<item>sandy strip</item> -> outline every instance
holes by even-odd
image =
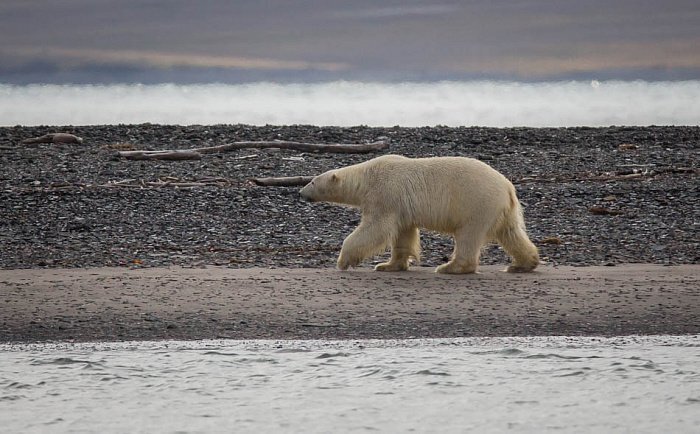
[[[344,272],[328,269],[236,269],[220,267],[192,268],[162,268],[24,269],[0,271],[0,296],[4,305],[0,313],[0,342],[91,341],[227,338],[326,339],[560,335],[700,334],[700,265],[671,266],[632,264],[613,267],[543,267],[533,274],[510,274],[499,271],[504,267],[484,266],[477,275],[455,276],[436,275],[431,269],[417,268],[405,273],[379,273],[366,269]]]

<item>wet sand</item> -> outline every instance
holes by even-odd
[[[639,264],[627,264],[611,267],[544,266],[530,274],[510,274],[502,272],[503,266],[482,266],[479,274],[462,276],[437,275],[429,268],[417,267],[406,273],[378,273],[366,268],[343,272],[328,268],[254,268],[240,269],[212,266],[199,268],[165,267],[144,268],[28,269],[0,270],[0,296],[4,305],[0,313],[0,341],[4,343],[58,341],[105,341],[224,338],[241,339],[300,339],[423,338],[488,336],[512,336],[672,334],[700,334],[700,264],[671,266]]]

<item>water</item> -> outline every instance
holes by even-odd
[[[0,125],[80,125],[130,123],[193,124],[303,124],[349,126],[357,125],[380,126],[489,126],[498,127],[521,126],[538,127],[634,125],[698,125],[700,121],[700,80],[675,82],[611,81],[528,83],[479,81],[461,82],[395,83],[336,82],[303,84],[258,83],[234,85],[217,84],[199,85],[38,85],[17,86],[0,84]]]
[[[0,345],[0,424],[5,432],[133,432],[393,432],[562,432],[700,432],[700,336],[683,337],[659,336],[612,338],[495,338],[444,340],[373,341],[220,341],[25,345]]]

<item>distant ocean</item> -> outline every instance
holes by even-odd
[[[0,125],[86,125],[127,123],[194,124],[304,124],[346,126],[481,126],[504,127],[522,126],[537,127],[595,126],[700,125],[700,80],[672,82],[578,81],[535,83],[477,81],[467,82],[394,83],[336,82],[308,84],[279,84],[275,83],[179,85],[172,84],[152,85],[127,84],[119,85],[0,85]]]

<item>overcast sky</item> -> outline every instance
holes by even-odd
[[[421,81],[482,78],[533,81],[567,79],[636,79],[659,80],[700,79],[700,0],[631,1],[625,0],[552,1],[548,0],[401,1],[339,0],[200,1],[170,0],[0,0],[0,83],[53,83],[178,82],[323,81],[328,80]]]

